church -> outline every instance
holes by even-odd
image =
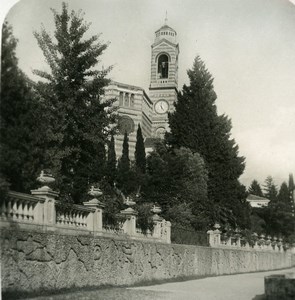
[[[168,112],[172,112],[174,108],[173,104],[177,99],[178,77],[178,66],[179,48],[176,31],[167,25],[167,18],[164,25],[155,32],[154,42],[151,46],[151,55],[150,84],[148,94],[143,88],[113,81],[106,87],[105,94],[106,99],[115,98],[114,104],[118,109],[119,120],[118,122],[119,132],[115,137],[115,149],[118,158],[122,153],[122,146],[125,132],[127,132],[129,140],[129,157],[134,160],[134,155],[136,140],[136,134],[138,126],[140,124],[145,142],[146,151],[148,152],[152,149],[153,141],[163,137],[166,131],[169,130],[168,119]]]

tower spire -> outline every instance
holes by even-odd
[[[165,25],[167,25],[168,19],[167,15],[167,11],[166,9],[165,21]]]

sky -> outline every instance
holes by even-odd
[[[101,33],[101,40],[110,43],[102,58],[98,68],[114,66],[109,78],[117,81],[142,87],[148,92],[150,72],[151,45],[154,39],[154,32],[164,24],[165,15],[167,10],[168,24],[177,31],[180,50],[179,65],[179,88],[188,83],[187,70],[191,68],[195,57],[199,54],[214,78],[214,87],[218,97],[216,102],[218,113],[228,115],[232,121],[232,136],[239,146],[239,154],[246,157],[246,166],[244,174],[239,179],[247,187],[254,178],[262,184],[267,176],[272,175],[277,185],[288,180],[288,173],[295,173],[295,0],[153,0],[69,0],[69,8],[76,10],[81,9],[85,14],[84,19],[92,23],[87,34],[91,35]],[[53,17],[50,8],[61,10],[61,0],[1,0],[0,8],[2,20],[6,11],[11,7],[6,17],[13,28],[14,35],[18,38],[17,55],[19,59],[19,66],[30,78],[38,80],[32,73],[33,69],[46,70],[46,64],[32,32],[39,31],[42,23],[49,32],[53,33],[54,28]]]

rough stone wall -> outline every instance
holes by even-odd
[[[111,239],[89,236],[73,236],[23,231],[1,230],[1,265],[2,287],[3,291],[35,291],[43,289],[53,289],[88,286],[98,286],[106,284],[116,285],[131,284],[142,281],[147,281],[157,279],[166,279],[187,276],[216,275],[286,268],[291,266],[291,254],[285,253],[275,253],[240,250],[218,249],[213,248],[182,245],[151,243],[128,240]]]

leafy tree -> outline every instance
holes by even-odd
[[[161,206],[163,210],[163,216],[173,222],[179,223],[178,218],[175,218],[175,210],[178,206],[183,211],[184,215],[194,216],[187,221],[196,229],[205,228],[211,223],[211,213],[212,205],[207,197],[207,172],[203,160],[198,153],[193,153],[188,149],[182,147],[178,149],[169,150],[164,144],[159,143],[154,151],[147,157],[147,178],[146,183],[143,187],[142,191],[144,199],[149,202],[158,202]]]
[[[105,146],[112,130],[110,125],[116,120],[111,107],[113,100],[103,101],[104,87],[110,82],[106,77],[110,69],[99,71],[94,69],[107,45],[99,40],[99,36],[84,37],[90,25],[84,21],[81,12],[68,11],[67,5],[63,3],[61,12],[52,9],[55,25],[54,38],[44,28],[34,34],[50,68],[50,72],[37,70],[33,71],[43,79],[36,84],[36,90],[45,106],[43,118],[47,122],[46,135],[48,142],[46,154],[46,167],[52,169],[57,179],[57,184],[63,198],[76,203],[82,201],[89,184],[97,182],[103,177],[106,157]]]
[[[292,212],[292,204],[290,200],[288,185],[284,181],[280,188],[279,193],[277,193],[275,185],[273,180],[271,176],[267,176],[265,187],[266,194],[271,200],[268,207],[258,208],[253,208],[251,217],[252,227],[253,230],[259,233],[264,233],[269,234],[273,236],[278,235],[282,236],[287,239],[292,240],[292,235],[294,234],[295,222],[294,214]]]
[[[113,185],[116,179],[117,171],[117,162],[115,148],[115,144],[114,137],[112,134],[111,139],[108,148],[107,161],[107,165],[106,169],[107,179],[110,185]]]
[[[138,213],[137,220],[136,218],[137,225],[142,231],[146,235],[148,231],[153,232],[154,226],[154,222],[152,218],[153,215],[151,211],[152,205],[151,203],[140,203],[136,205],[135,209]]]
[[[278,192],[277,193],[277,188],[272,177],[270,176],[268,176],[265,181],[264,188],[264,193],[265,197],[272,201],[273,202],[277,200],[277,196]]]
[[[43,124],[40,115],[42,108],[41,104],[33,93],[32,84],[18,66],[18,60],[15,53],[17,44],[17,40],[13,35],[12,28],[6,21],[3,26],[2,37],[1,76],[1,100],[0,119],[1,117],[0,130],[1,141],[0,148],[0,172],[3,177],[1,181],[1,186],[7,187],[9,182],[11,190],[23,192],[27,192],[34,187],[37,175],[44,158],[42,147],[44,148],[43,129]]]
[[[254,195],[258,196],[263,197],[263,193],[261,188],[260,185],[257,180],[253,180],[248,189],[248,193]]]
[[[184,85],[182,93],[178,93],[178,100],[175,104],[175,111],[169,115],[169,121],[171,132],[166,135],[167,142],[174,148],[184,147],[190,149],[193,153],[198,152],[203,157],[208,173],[208,196],[211,201],[218,204],[221,207],[227,208],[231,212],[236,213],[236,208],[244,209],[244,199],[238,198],[242,195],[240,192],[241,188],[238,179],[243,172],[244,168],[244,157],[238,156],[238,147],[235,142],[230,136],[231,122],[226,115],[218,115],[215,103],[216,97],[213,87],[213,78],[206,68],[200,57],[196,57],[192,69],[188,71],[190,82],[189,86]],[[239,218],[236,218],[239,223]],[[220,222],[222,220],[215,220]]]
[[[137,136],[135,150],[135,163],[137,170],[138,170],[143,174],[145,173],[146,169],[146,156],[144,142],[141,128],[139,123],[137,131]]]

